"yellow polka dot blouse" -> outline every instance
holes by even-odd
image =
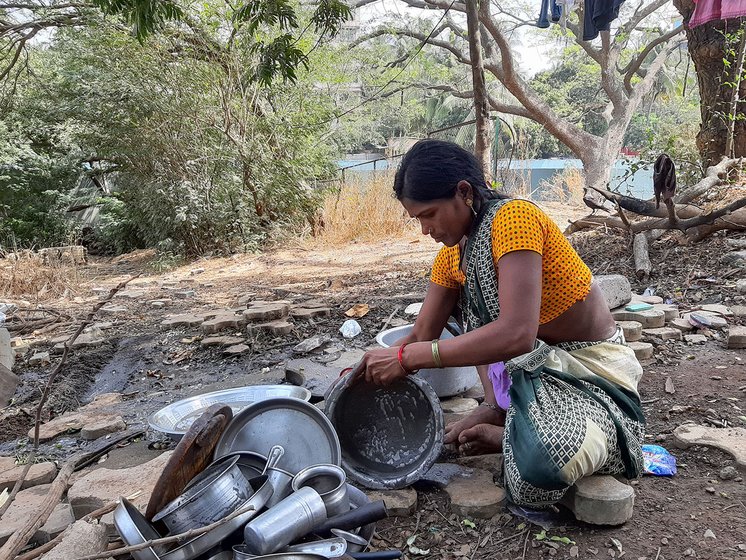
[[[524,250],[534,251],[542,255],[542,289],[540,313],[540,324],[544,324],[556,318],[578,301],[585,298],[589,294],[592,278],[590,271],[553,221],[535,205],[523,200],[514,200],[507,203],[496,212],[492,225],[492,256],[499,276],[498,260],[505,254],[513,251]],[[431,282],[447,288],[457,289],[465,283],[465,275],[459,267],[460,251],[458,245],[452,247],[443,247],[435,258],[431,273]]]

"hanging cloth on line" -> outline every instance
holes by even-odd
[[[589,41],[595,39],[599,34],[600,31],[609,31],[611,22],[618,17],[620,8],[625,0],[585,0],[583,35],[583,41]]]
[[[688,23],[688,28],[693,28],[711,21],[737,18],[746,15],[746,0],[694,0],[695,4],[695,8]]]

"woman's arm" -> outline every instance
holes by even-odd
[[[532,350],[538,332],[541,295],[542,257],[534,251],[513,251],[502,256],[498,262],[500,313],[499,319],[466,334],[439,342],[440,356],[443,366],[463,366],[487,364],[507,360]],[[431,343],[411,341],[406,347],[402,355],[403,367],[398,361],[398,346],[369,352],[364,356],[366,381],[386,385],[410,371],[434,366]]]

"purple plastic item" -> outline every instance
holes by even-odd
[[[489,365],[488,374],[492,385],[497,404],[500,408],[506,411],[510,405],[510,400],[509,391],[511,384],[511,379],[506,370],[504,362],[498,362]]]

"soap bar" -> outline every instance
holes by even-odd
[[[639,303],[628,304],[625,308],[626,311],[634,312],[645,311],[653,309],[653,305],[646,303],[643,302]]]

